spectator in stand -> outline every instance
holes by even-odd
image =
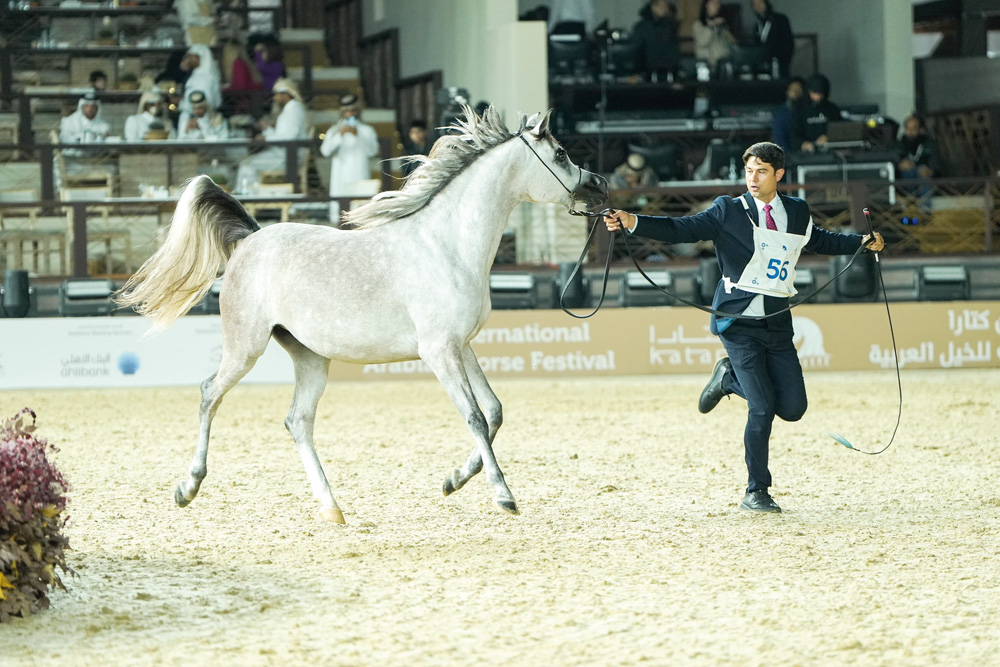
[[[362,106],[359,98],[351,93],[340,98],[340,121],[328,129],[319,151],[325,157],[331,157],[330,186],[331,199],[349,194],[347,184],[369,179],[371,175],[369,160],[377,155],[379,149],[377,133],[373,127],[361,121]],[[339,202],[330,201],[330,221],[336,223],[339,219],[340,213]]]
[[[897,177],[904,179],[928,179],[934,177],[938,171],[936,146],[928,134],[924,119],[914,112],[905,119],[902,133],[899,140],[900,158],[897,164]]]
[[[813,153],[827,143],[826,133],[829,121],[840,121],[841,115],[839,107],[829,100],[830,86],[829,80],[823,74],[813,74],[807,81],[807,89],[810,102],[798,110],[797,117],[793,121],[791,143],[795,150],[807,153]]]
[[[212,141],[226,141],[229,137],[229,128],[228,123],[224,116],[208,104],[206,96],[200,91],[192,91],[188,96],[192,112],[181,114],[179,128],[179,140],[184,141],[193,141],[197,140]]]
[[[651,187],[657,186],[658,182],[656,172],[648,165],[644,156],[638,153],[633,153],[628,156],[627,160],[614,170],[609,179],[609,186],[613,189],[629,189]]]
[[[190,72],[184,84],[185,91],[200,91],[205,95],[210,107],[217,108],[221,105],[221,74],[208,45],[196,44],[189,48],[181,64],[181,68]],[[179,106],[181,113],[186,112],[190,113],[191,109],[187,95],[182,98]]]
[[[164,70],[157,75],[154,81],[156,83],[172,83],[178,86],[182,86],[190,75],[190,69],[183,68],[183,63],[187,55],[187,50],[174,50],[168,57]]]
[[[249,57],[243,44],[235,39],[231,39],[224,45],[222,53],[223,71],[229,81],[224,89],[228,107],[233,114],[242,114],[250,112],[254,107],[251,93],[264,90],[261,75]],[[262,116],[262,105],[259,110]]]
[[[756,18],[754,33],[754,42],[766,48],[768,61],[776,59],[778,63],[779,78],[785,78],[789,76],[791,60],[794,53],[794,38],[789,20],[785,15],[775,12],[772,7],[770,0],[751,0],[751,6]]]
[[[553,0],[549,10],[548,25],[548,33],[575,33],[585,36],[589,34],[595,29],[596,21],[593,0]]]
[[[107,89],[107,76],[102,70],[95,70],[90,73],[89,78],[89,82],[92,88],[96,91],[103,91]]]
[[[430,138],[426,121],[419,119],[415,119],[411,121],[408,131],[407,136],[403,141],[404,150],[406,154],[412,156],[421,155],[428,156],[433,143]],[[404,176],[409,176],[416,168],[420,166],[421,162],[417,161],[404,160],[402,166],[402,171]]]
[[[110,131],[109,124],[100,117],[100,104],[94,92],[88,92],[79,99],[77,110],[73,113],[63,118],[60,123],[60,143],[86,143],[103,142]],[[67,149],[66,154],[70,154],[71,149]],[[79,151],[73,154],[80,155]]]
[[[793,77],[786,88],[786,98],[785,103],[774,111],[772,117],[772,142],[778,145],[787,152],[793,152],[792,143],[792,131],[793,123],[800,115],[802,109],[805,105],[805,94],[806,82],[802,77]]]
[[[275,106],[280,110],[273,124],[263,119],[257,122],[256,126],[261,132],[254,138],[268,142],[302,140],[306,139],[306,110],[296,84],[288,79],[279,79],[272,88]],[[241,161],[237,174],[237,186],[241,192],[245,192],[251,185],[258,183],[258,172],[263,169],[277,170],[286,168],[286,147],[267,148]],[[299,149],[299,163],[305,159],[306,149]]]
[[[160,129],[166,131],[170,139],[176,139],[176,133],[172,124],[166,115],[161,93],[157,91],[143,92],[138,105],[138,112],[126,119],[124,130],[124,138],[126,142],[140,142],[147,139],[147,133],[152,129]]]
[[[719,62],[729,57],[731,46],[736,41],[725,18],[721,13],[721,0],[702,0],[698,20],[691,26],[695,45],[695,55],[697,59],[706,61],[714,71]]]
[[[286,76],[286,71],[283,62],[283,51],[278,41],[274,37],[254,44],[254,58],[257,69],[261,76],[264,89],[269,90],[278,79]]]
[[[637,48],[637,68],[653,81],[673,75],[677,70],[680,60],[680,46],[678,32],[678,23],[676,19],[676,7],[666,0],[650,0],[640,11],[640,19],[632,29],[632,38]]]

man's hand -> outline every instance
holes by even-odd
[[[624,227],[630,231],[634,230],[637,223],[637,216],[622,210],[612,210],[604,216],[604,220],[609,231],[614,232]]]
[[[875,231],[874,236],[874,240],[871,240],[871,235],[866,234],[863,238],[863,244],[865,248],[874,252],[879,252],[884,248],[885,244],[884,240],[881,234]]]
[[[193,117],[188,119],[186,126],[186,131],[190,132],[199,129],[198,121]]]
[[[339,133],[342,135],[346,133],[351,133],[357,136],[357,131],[355,127],[346,124],[340,129]]]

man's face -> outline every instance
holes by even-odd
[[[84,104],[81,108],[83,114],[87,119],[92,120],[96,117],[98,109],[97,104]]]
[[[358,117],[359,113],[358,109],[351,108],[341,110],[341,116],[345,119],[353,117]]]
[[[423,146],[427,139],[427,131],[425,128],[417,127],[411,127],[409,131],[409,139],[415,144],[419,146]]]
[[[192,113],[194,117],[200,118],[204,117],[208,110],[208,104],[198,104],[192,106]]]
[[[770,202],[776,191],[778,182],[784,174],[784,169],[775,170],[771,164],[761,161],[757,156],[752,156],[745,164],[745,178],[748,189],[755,198]]]
[[[920,122],[914,118],[910,118],[905,121],[904,131],[905,135],[910,138],[917,138],[921,133]]]
[[[182,60],[180,66],[183,71],[190,71],[200,66],[200,56],[189,52]]]
[[[818,104],[824,100],[824,95],[820,92],[813,91],[809,91],[809,97],[813,104]]]
[[[286,92],[278,92],[274,94],[274,100],[277,105],[282,108],[292,99],[291,95]]]
[[[786,90],[786,95],[787,99],[794,101],[800,100],[804,92],[802,84],[797,81],[793,81],[788,86]]]
[[[654,0],[650,6],[650,11],[655,18],[664,18],[669,14],[670,10],[668,0]]]
[[[767,8],[765,0],[752,0],[752,8],[755,13],[760,16],[764,16]]]

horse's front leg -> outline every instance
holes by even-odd
[[[491,388],[471,346],[466,346],[463,351],[462,358],[465,370],[468,377],[476,400],[486,418],[489,430],[488,438],[491,447],[503,420],[501,403]],[[477,445],[473,450],[462,468],[455,468],[443,484],[443,492],[446,497],[461,488],[476,474],[483,468],[481,451]]]
[[[465,361],[465,350],[458,344],[449,344],[425,343],[420,345],[420,356],[432,370],[462,415],[476,442],[478,452],[488,480],[494,488],[495,496],[494,501],[504,511],[514,514],[519,513],[514,499],[505,481],[494,454],[491,442],[496,429],[491,427],[477,402]],[[466,465],[475,468],[474,454]]]

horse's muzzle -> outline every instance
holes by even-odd
[[[588,209],[592,210],[606,203],[609,200],[607,180],[602,176],[591,172],[583,171],[585,175],[578,186],[571,194],[574,201],[583,202]]]

